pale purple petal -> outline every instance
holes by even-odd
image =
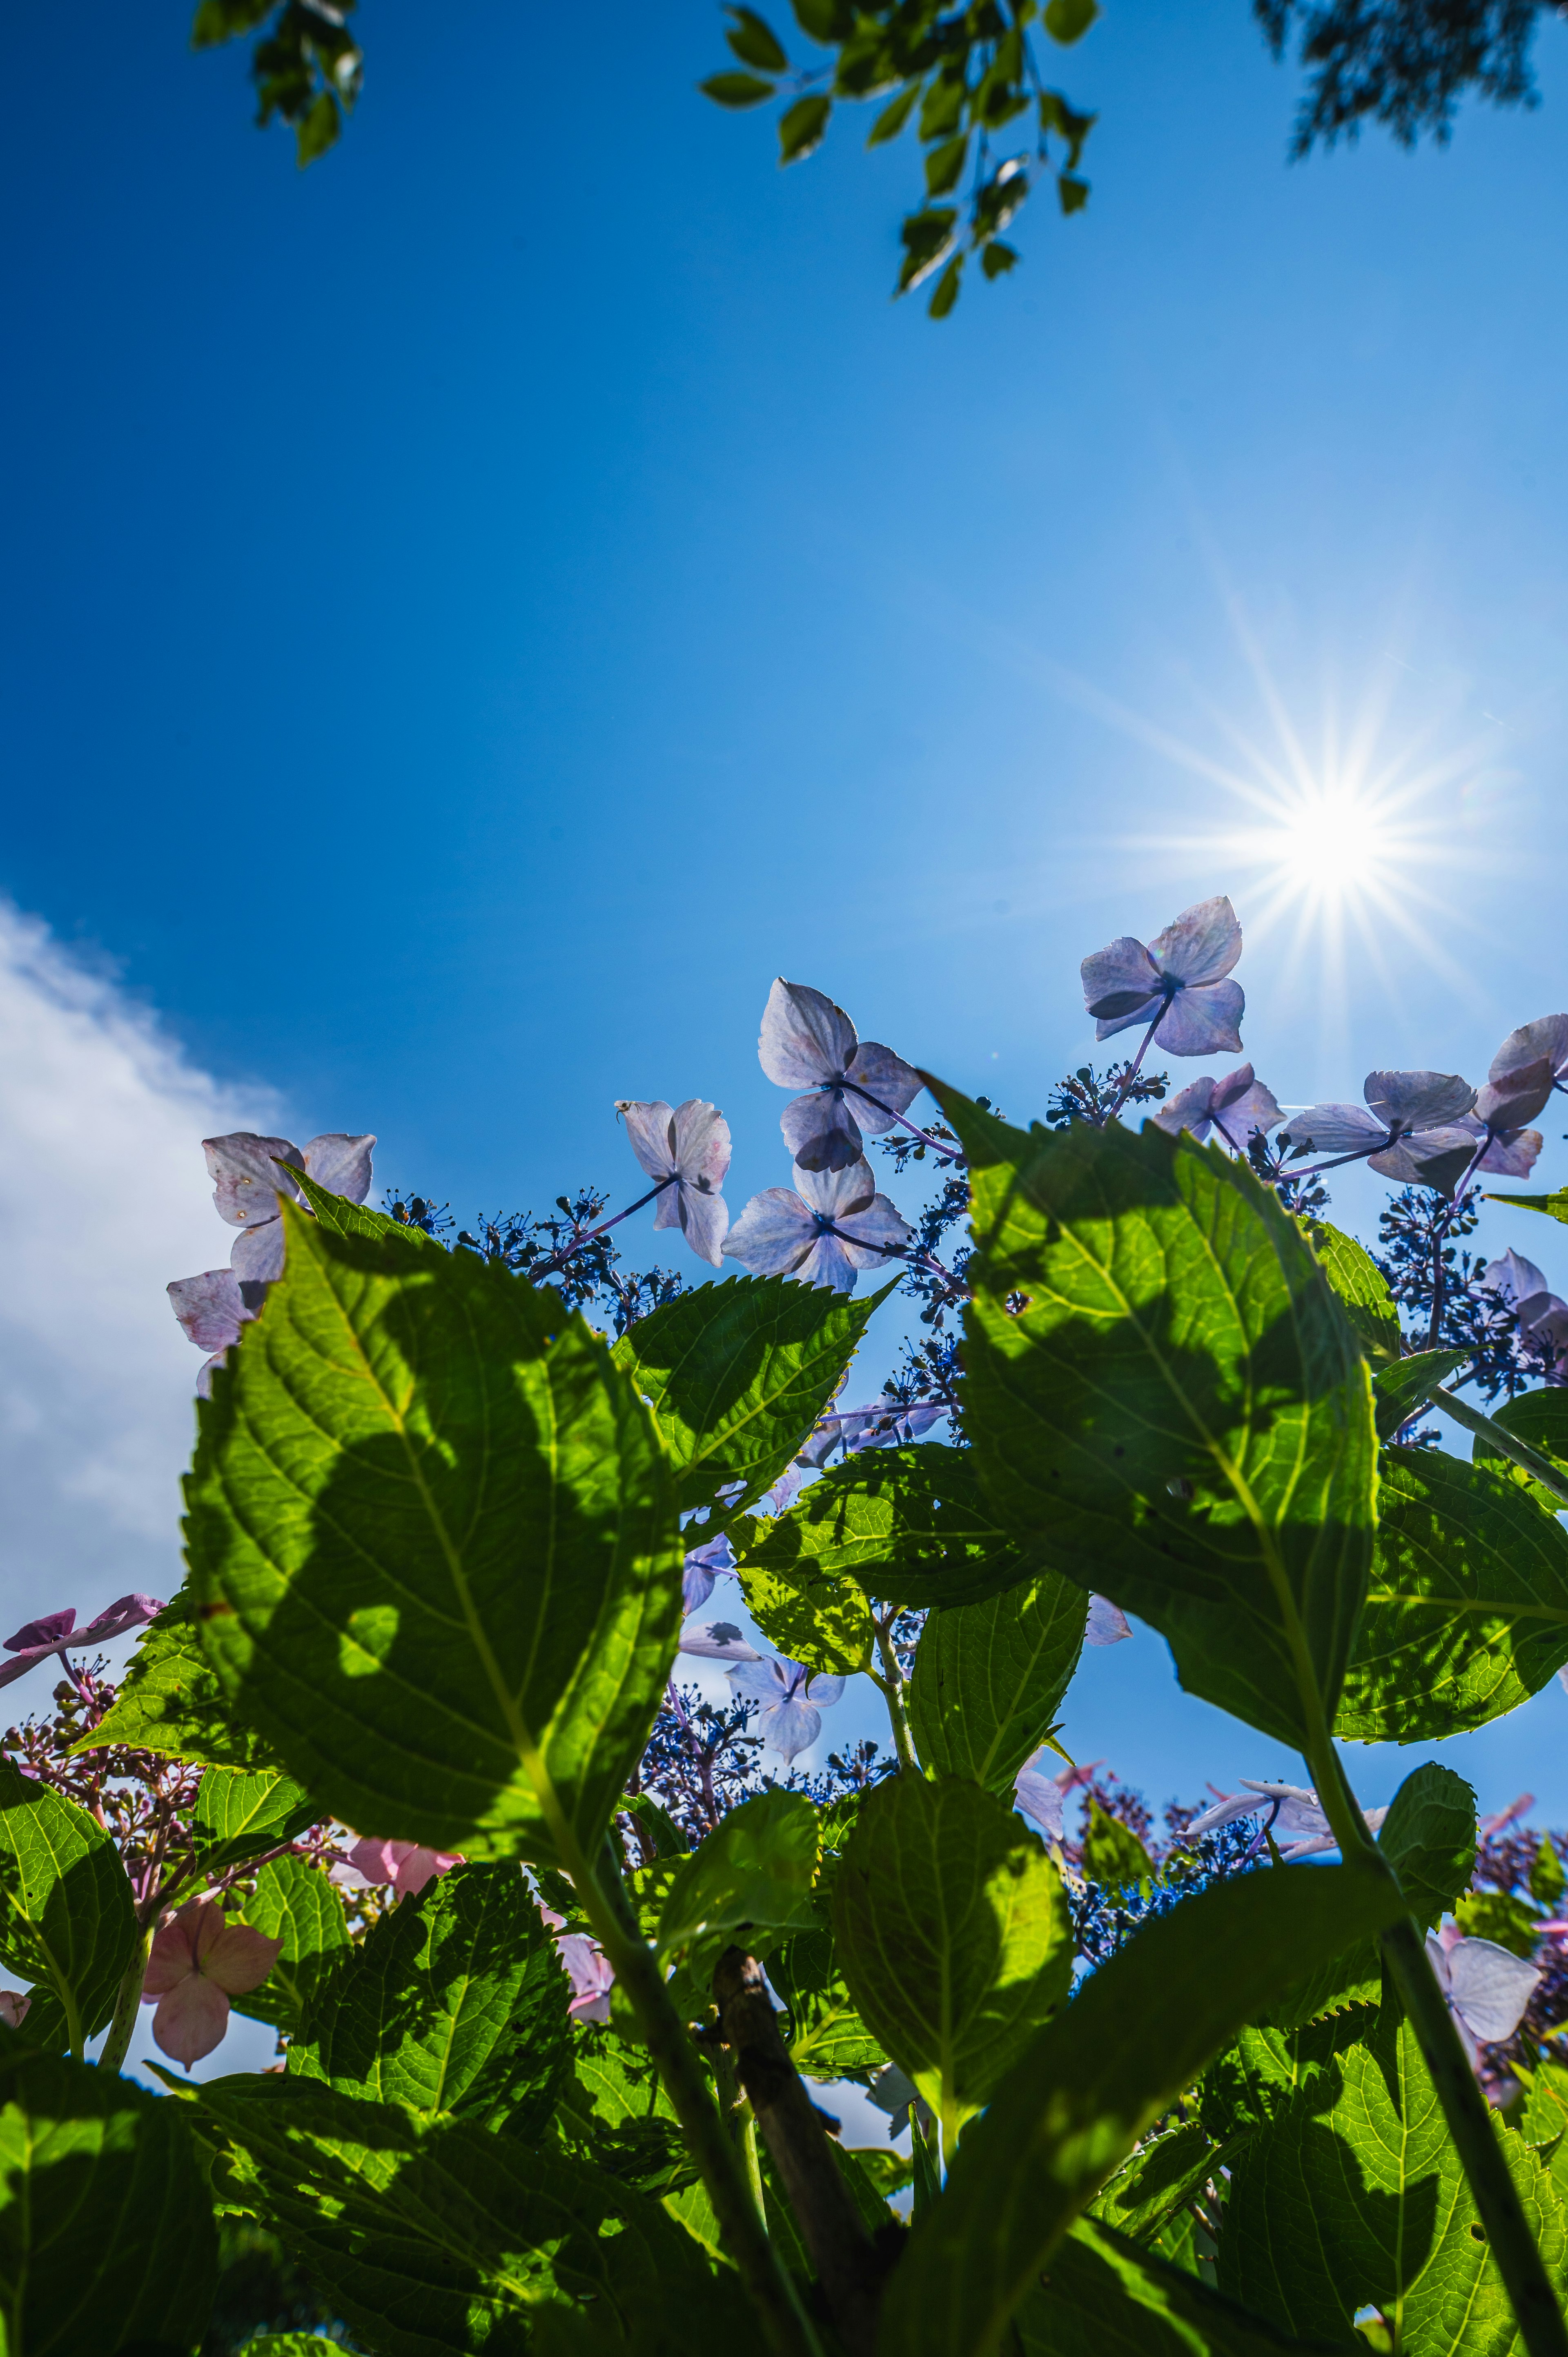
[[[727,1537],[722,1535],[687,1552],[684,1560],[682,1584],[682,1610],[688,1614],[701,1609],[708,1600],[717,1577],[734,1573],[735,1556]]]
[[[728,1681],[733,1691],[747,1699],[758,1701],[770,1707],[781,1703],[790,1692],[790,1681],[786,1669],[779,1661],[755,1655],[730,1673]]]
[[[671,1200],[681,1229],[693,1251],[716,1268],[722,1265],[724,1244],[729,1223],[729,1209],[722,1195],[706,1192],[682,1183],[670,1189],[660,1204]]]
[[[752,1197],[727,1232],[723,1246],[724,1255],[736,1258],[757,1275],[793,1273],[810,1254],[819,1232],[810,1206],[792,1189],[770,1188]]]
[[[676,1107],[673,1116],[673,1165],[684,1183],[703,1192],[717,1192],[722,1187],[732,1159],[731,1135],[727,1122],[715,1105],[699,1099],[688,1099]]]
[[[1210,1076],[1200,1076],[1168,1101],[1154,1117],[1155,1125],[1173,1136],[1183,1130],[1190,1131],[1199,1144],[1205,1142],[1209,1135],[1216,1082]]]
[[[1042,1771],[1027,1762],[1015,1780],[1015,1791],[1016,1806],[1050,1838],[1059,1840],[1065,1833],[1064,1795],[1054,1776]]]
[[[4,1650],[14,1652],[33,1652],[51,1651],[75,1629],[76,1614],[74,1608],[64,1608],[25,1623],[11,1638],[5,1641]]]
[[[1492,1060],[1487,1078],[1496,1084],[1543,1057],[1550,1060],[1555,1074],[1562,1076],[1568,1068],[1568,1013],[1559,1013],[1530,1022],[1510,1033]]]
[[[1091,1595],[1085,1632],[1085,1643],[1098,1647],[1107,1646],[1129,1639],[1133,1633],[1124,1615],[1110,1599],[1099,1595]]]
[[[842,1699],[846,1681],[843,1675],[832,1674],[818,1674],[809,1679],[803,1689],[806,1699],[820,1709],[831,1708],[838,1704]]]
[[[1292,1115],[1280,1142],[1310,1153],[1328,1155],[1353,1154],[1376,1148],[1388,1135],[1388,1126],[1361,1106],[1340,1103],[1319,1103]]]
[[[1241,1818],[1263,1813],[1267,1806],[1255,1794],[1243,1792],[1222,1799],[1193,1819],[1187,1828],[1186,1838],[1194,1839]]]
[[[813,1209],[826,1218],[836,1221],[870,1204],[875,1195],[875,1179],[868,1162],[863,1159],[854,1165],[832,1170],[800,1170],[797,1174],[800,1195]]]
[[[886,1247],[905,1249],[912,1243],[913,1232],[887,1197],[877,1193],[865,1209],[847,1213],[836,1223],[841,1230],[844,1251],[850,1262],[858,1267],[873,1268],[884,1265],[888,1256]]]
[[[772,985],[763,1017],[759,1043],[759,1058],[765,1075],[778,1085],[800,1089],[843,1077],[859,1045],[854,1027],[843,1011],[819,991],[778,978]]]
[[[304,1161],[298,1149],[287,1140],[242,1131],[202,1141],[209,1175],[215,1179],[214,1202],[221,1217],[231,1225],[246,1226],[277,1217],[277,1192],[284,1180],[276,1164],[281,1160],[301,1168]],[[297,1189],[287,1189],[297,1200]]]
[[[170,1283],[166,1289],[177,1321],[192,1343],[208,1353],[224,1350],[238,1340],[241,1326],[252,1316],[241,1296],[240,1280],[231,1268],[223,1268]]]
[[[226,1365],[228,1352],[224,1351],[216,1354],[206,1361],[198,1372],[195,1388],[196,1395],[202,1399],[209,1399],[212,1395],[212,1379],[215,1372]]]
[[[1485,1938],[1465,1937],[1454,1944],[1446,1954],[1448,1990],[1451,2004],[1475,2039],[1485,2045],[1504,2042],[1513,2035],[1542,1975],[1535,1965]]]
[[[1369,1157],[1368,1168],[1398,1183],[1430,1185],[1448,1194],[1474,1156],[1481,1135],[1456,1123],[1451,1126],[1419,1129],[1402,1134],[1391,1146]]]
[[[805,1461],[803,1455],[783,1473],[750,1511],[754,1516],[776,1517],[787,1511],[793,1502],[801,1487],[801,1476],[796,1466]]]
[[[858,1264],[851,1250],[833,1235],[821,1232],[808,1254],[792,1273],[797,1282],[847,1293],[854,1290],[856,1283]]]
[[[310,1140],[302,1151],[305,1169],[316,1183],[334,1194],[357,1204],[363,1203],[370,1192],[372,1172],[372,1150],[377,1141],[374,1134],[353,1135],[328,1132]]]
[[[1268,1133],[1281,1122],[1283,1113],[1272,1091],[1255,1080],[1251,1065],[1243,1064],[1216,1084],[1213,1105],[1216,1125],[1237,1151],[1244,1151],[1252,1135]]]
[[[757,1728],[767,1743],[779,1752],[787,1763],[814,1742],[821,1731],[821,1712],[799,1697],[762,1710]]]
[[[813,1429],[795,1458],[794,1465],[814,1469],[822,1468],[844,1437],[844,1424],[839,1416],[831,1415],[822,1418]]]
[[[1367,1075],[1363,1092],[1369,1110],[1390,1129],[1402,1131],[1433,1129],[1455,1123],[1472,1110],[1477,1092],[1462,1076],[1426,1071],[1376,1071]]]
[[[1239,1051],[1241,1046],[1239,1026],[1246,1004],[1241,985],[1227,980],[1181,988],[1154,1033],[1154,1046],[1168,1054],[1185,1057]]]
[[[722,1620],[682,1630],[677,1651],[699,1658],[720,1660],[747,1667],[764,1663],[764,1657],[746,1642],[736,1624]],[[780,1687],[778,1680],[769,1676],[763,1690],[749,1698],[762,1698],[770,1702],[779,1700]]]
[[[669,1177],[676,1167],[671,1130],[674,1117],[671,1106],[664,1101],[617,1101],[616,1111],[625,1123],[628,1141],[642,1169],[655,1179]]]
[[[873,1105],[858,1095],[854,1100],[861,1127],[872,1135],[880,1135],[892,1126],[896,1117],[906,1112],[923,1086],[918,1072],[895,1052],[877,1042],[862,1042],[848,1069],[847,1079],[880,1103]]]
[[[864,1157],[864,1137],[855,1107],[865,1116],[865,1126],[872,1126],[873,1110],[861,1099],[851,1100],[840,1090],[824,1090],[791,1100],[780,1115],[780,1132],[797,1167],[807,1170],[833,1172],[858,1164]]]
[[[1529,1127],[1506,1131],[1492,1139],[1477,1167],[1480,1172],[1522,1178],[1530,1176],[1543,1147],[1544,1140],[1541,1131]]]
[[[1219,895],[1187,908],[1149,944],[1149,956],[1162,974],[1173,975],[1188,987],[1218,984],[1231,972],[1242,951],[1242,933],[1229,896]]]
[[[1498,1293],[1509,1307],[1520,1308],[1533,1297],[1549,1292],[1548,1279],[1541,1269],[1510,1247],[1502,1257],[1487,1265],[1483,1273],[1482,1285]]]
[[[1159,972],[1144,943],[1130,936],[1122,937],[1081,961],[1080,973],[1087,1012],[1097,1019],[1099,1039],[1104,1038],[1139,1019],[1149,1019],[1144,1009],[1157,1003],[1163,995]]]
[[[1477,1120],[1497,1130],[1519,1129],[1533,1120],[1544,1108],[1552,1095],[1556,1075],[1552,1059],[1543,1057],[1507,1076],[1502,1082],[1488,1082],[1478,1092],[1474,1108]]]
[[[231,1252],[231,1265],[238,1279],[244,1283],[271,1284],[283,1275],[286,1243],[281,1218],[275,1217],[243,1229],[236,1238]]]
[[[102,1610],[83,1629],[78,1632],[73,1641],[79,1645],[104,1642],[156,1618],[166,1609],[163,1601],[140,1592],[134,1592],[117,1599]]]

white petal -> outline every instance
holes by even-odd
[[[708,1190],[720,1190],[733,1157],[729,1125],[717,1107],[701,1099],[684,1100],[674,1111],[674,1166],[684,1182],[695,1186],[705,1180]]]
[[[763,1017],[759,1040],[759,1059],[766,1077],[781,1086],[808,1089],[822,1081],[841,1078],[859,1045],[854,1027],[843,1011],[819,991],[779,978],[772,985]]]
[[[1195,1838],[1246,1816],[1262,1813],[1265,1806],[1256,1796],[1246,1793],[1240,1793],[1221,1800],[1193,1819],[1187,1828],[1187,1838]]]
[[[1149,943],[1150,957],[1162,973],[1174,975],[1188,986],[1213,985],[1229,975],[1241,954],[1243,934],[1228,895],[1219,895],[1188,908]]]
[[[676,1168],[670,1130],[674,1117],[671,1105],[663,1101],[617,1101],[616,1110],[625,1123],[628,1141],[642,1169],[651,1178],[663,1178]]]
[[[835,1221],[870,1205],[875,1195],[875,1179],[868,1162],[863,1158],[843,1168],[797,1170],[797,1184],[803,1199],[823,1216]]]
[[[1099,1595],[1090,1596],[1084,1641],[1089,1645],[1102,1647],[1130,1639],[1132,1632],[1124,1615],[1110,1599]]]
[[[811,1250],[792,1273],[797,1282],[847,1293],[854,1290],[857,1280],[856,1265],[849,1250],[835,1236],[819,1232]]]
[[[728,1208],[723,1197],[715,1193],[705,1193],[682,1184],[669,1189],[665,1200],[674,1199],[680,1226],[693,1252],[715,1267],[721,1266],[724,1244],[729,1220]]]
[[[1512,2036],[1542,1975],[1535,1965],[1485,1938],[1462,1938],[1447,1952],[1451,2003],[1475,2038],[1484,2044],[1500,2043]]]
[[[222,1219],[236,1227],[253,1224],[277,1217],[276,1193],[284,1177],[277,1166],[280,1161],[304,1167],[299,1150],[285,1139],[242,1132],[202,1141],[209,1175],[215,1179],[214,1202]],[[297,1200],[297,1189],[287,1189]]]
[[[1065,1829],[1064,1796],[1053,1777],[1032,1770],[1026,1766],[1017,1775],[1015,1787],[1016,1806],[1051,1838],[1061,1839]]]
[[[1160,975],[1145,946],[1132,936],[1123,936],[1081,961],[1080,972],[1087,1011],[1098,1020],[1101,1039],[1138,1018],[1144,1006],[1161,997]]]
[[[810,1208],[793,1189],[772,1188],[752,1197],[727,1232],[723,1247],[724,1255],[736,1258],[758,1275],[795,1273],[811,1250],[820,1231]]]

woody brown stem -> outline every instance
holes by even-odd
[[[785,2047],[760,1964],[736,1946],[723,1953],[714,1975],[721,2038],[734,2056],[735,2068],[789,2201],[846,2357],[874,2357],[879,2298],[886,2262],[876,2248],[835,2160],[824,2124]]]

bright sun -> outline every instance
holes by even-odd
[[[1256,850],[1264,865],[1276,866],[1282,882],[1287,878],[1325,897],[1365,891],[1375,877],[1380,881],[1396,846],[1397,831],[1351,792],[1341,789],[1307,796],[1294,811],[1283,815],[1277,829],[1258,829]]]

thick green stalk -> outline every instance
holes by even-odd
[[[615,1859],[607,1850],[596,1870],[575,1865],[574,1878],[595,1931],[639,2021],[712,2203],[725,2250],[733,2260],[756,2309],[770,2357],[823,2357],[822,2344],[768,2234],[739,2151],[729,2135],[710,2090],[701,2059],[670,1996],[659,1959],[643,1938]]]
[[[136,1945],[122,1978],[105,2042],[98,2060],[98,2068],[117,2073],[123,2066],[135,2021],[157,1918],[156,1912],[146,1925],[138,1927]]]
[[[1485,1438],[1490,1446],[1511,1459],[1568,1506],[1568,1477],[1548,1458],[1445,1388],[1438,1387],[1430,1394],[1430,1404],[1441,1409],[1467,1430]]]
[[[874,1616],[883,1674],[871,1674],[886,1705],[899,1769],[903,1772],[919,1774],[904,1695],[906,1681],[890,1634],[897,1615],[896,1610],[885,1618]]]
[[[1414,1921],[1406,1915],[1380,1935],[1383,1957],[1405,2008],[1472,2191],[1490,2250],[1514,2311],[1527,2357],[1568,2357],[1568,2328],[1506,2165],[1489,2107],[1478,2086]],[[1390,1874],[1392,1870],[1367,1826],[1332,1742],[1326,1736],[1308,1761],[1323,1807],[1346,1860],[1359,1855]]]

